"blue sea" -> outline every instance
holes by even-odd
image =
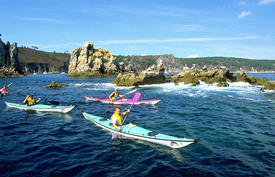
[[[140,99],[162,99],[157,105],[134,105],[126,120],[140,126],[164,134],[189,138],[200,138],[201,141],[181,149],[173,149],[159,145],[130,139],[118,138],[112,139],[112,135],[89,121],[83,118],[82,111],[107,118],[113,113],[114,105],[93,101],[86,101],[85,96],[105,98],[117,87],[110,83],[115,77],[103,78],[71,78],[63,74],[37,74],[15,78],[0,78],[0,85],[13,83],[8,89],[10,94],[0,98],[0,176],[89,176],[158,176],[275,176],[275,91],[260,91],[261,86],[253,86],[242,82],[230,83],[230,87],[222,88],[216,86],[202,83],[194,87],[182,84],[176,85],[170,83],[140,86],[137,91],[141,93]],[[33,111],[27,111],[6,107],[5,101],[17,103],[22,103],[26,95],[32,93],[35,98],[42,97],[41,103],[47,103],[52,100],[60,102],[60,105],[77,105],[70,113],[41,113]],[[58,89],[48,89],[44,87],[53,81],[65,83],[69,86]],[[266,77],[270,80],[275,80],[275,74],[250,74],[257,77]],[[134,89],[133,87],[118,87],[120,93],[124,94]],[[122,110],[128,109],[131,105],[121,105]],[[132,98],[134,94],[129,94],[126,98]]]

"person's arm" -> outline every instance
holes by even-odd
[[[129,109],[124,112],[124,116],[126,116],[130,111],[130,109]]]
[[[112,98],[114,94],[114,92],[112,92],[109,96],[110,101],[113,102]]]
[[[36,100],[36,104],[40,102],[41,98],[39,98]]]
[[[26,97],[23,102],[25,104],[27,104],[27,98],[30,96],[26,96]]]
[[[120,98],[124,97],[124,95],[119,95]]]
[[[111,119],[112,125],[117,129],[120,131],[121,128],[120,127],[116,125],[117,119],[116,118],[112,116]]]
[[[121,129],[122,128],[118,127],[114,122],[113,125],[113,126],[120,131]]]

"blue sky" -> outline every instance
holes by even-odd
[[[215,56],[238,57],[256,59],[275,59],[275,0],[150,0],[68,0],[64,1],[60,0],[18,0],[16,1],[2,1],[0,8],[0,31],[3,41],[17,42],[19,46],[38,46],[39,50],[63,52],[67,50],[70,52],[74,49],[79,47],[87,41],[94,41],[96,48],[108,48],[110,52],[116,55],[142,55],[173,54],[177,57],[192,57],[196,56],[200,57]]]

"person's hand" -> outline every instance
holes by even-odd
[[[130,109],[128,109],[127,112],[128,114],[130,111]]]
[[[121,129],[119,126],[118,128],[119,132]]]
[[[41,99],[42,98],[38,98],[37,102],[38,100],[38,103]]]

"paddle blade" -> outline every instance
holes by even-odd
[[[124,95],[124,96],[135,92],[138,90],[136,89],[133,90],[125,94]]]
[[[132,100],[132,105],[136,102],[137,102],[140,97],[141,93],[137,92]]]
[[[59,105],[60,103],[61,102],[50,100],[52,101],[48,101],[50,104]]]

